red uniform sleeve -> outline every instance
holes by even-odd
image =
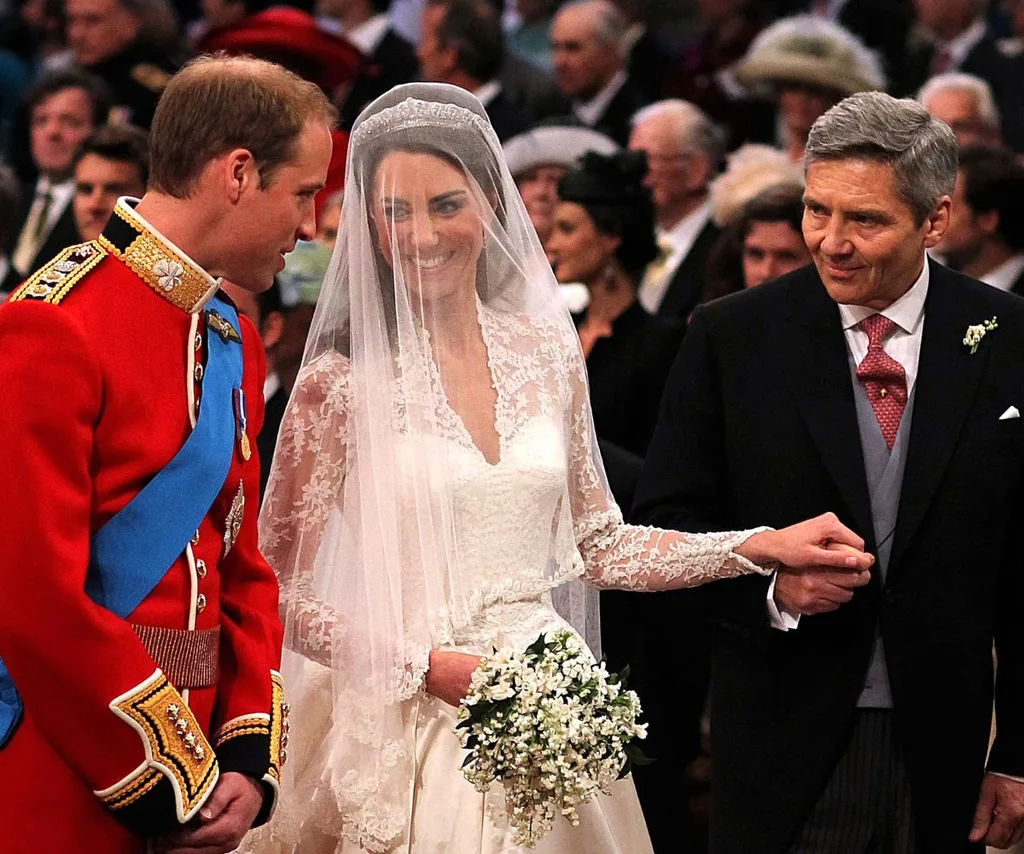
[[[214,743],[222,771],[238,771],[264,781],[267,791],[264,808],[257,820],[257,825],[268,819],[273,809],[287,740],[287,710],[279,673],[283,634],[278,605],[278,583],[274,573],[259,551],[257,527],[260,469],[257,453],[243,464],[242,484],[247,500],[238,537],[229,553],[221,562],[221,665],[214,719]],[[249,410],[247,430],[253,443],[262,426],[264,409],[263,392],[265,365],[261,342],[252,324],[241,318],[245,360],[244,383]]]
[[[0,651],[23,701],[24,711],[56,752],[122,821],[144,836],[156,835],[190,818],[203,803],[218,778],[217,760],[187,707],[146,652],[128,623],[90,600],[83,590],[89,561],[94,430],[103,415],[104,377],[84,330],[60,307],[28,301],[0,308],[0,604]]]

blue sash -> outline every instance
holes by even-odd
[[[146,598],[185,549],[223,487],[230,468],[236,436],[232,391],[241,387],[243,362],[237,313],[228,304],[214,296],[205,308],[207,319],[212,311],[228,322],[238,337],[234,340],[210,330],[207,336],[207,360],[197,423],[178,453],[134,498],[90,539],[90,562],[84,589],[90,599],[124,619]],[[20,717],[22,704],[5,665],[0,660],[0,748],[7,742]]]

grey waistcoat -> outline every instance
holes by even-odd
[[[909,395],[892,451],[888,449],[865,389],[856,375],[856,368],[851,355],[850,363],[859,431],[871,506],[876,547],[876,559],[883,583],[886,578],[897,519],[914,405],[914,392]],[[866,675],[864,687],[858,701],[858,706],[864,708],[892,708],[892,701],[881,635],[877,628],[871,662]]]

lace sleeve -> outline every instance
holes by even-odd
[[[601,588],[643,591],[656,591],[696,586],[710,581],[754,573],[769,575],[777,568],[757,566],[733,551],[754,534],[767,529],[701,534],[685,533],[625,524],[620,510],[611,497],[599,465],[582,358],[574,347],[575,359],[569,378],[572,388],[572,416],[570,450],[570,497],[576,543],[584,562],[586,580]]]
[[[334,642],[342,630],[338,613],[314,594],[312,580],[319,547],[342,487],[346,469],[351,395],[347,359],[331,352],[309,365],[299,376],[281,426],[272,469],[260,519],[261,550],[276,573],[281,587],[281,611],[286,630],[285,646],[325,666],[330,666]]]

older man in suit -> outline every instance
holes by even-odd
[[[982,841],[1003,848],[1024,836],[1024,625],[1024,560],[1016,534],[1024,508],[1024,302],[925,259],[948,229],[958,152],[952,131],[914,102],[864,92],[840,103],[816,122],[807,144],[804,235],[815,263],[779,280],[698,308],[670,382],[636,499],[640,520],[688,530],[741,526],[757,519],[779,526],[832,506],[878,556],[871,584],[853,592],[841,577],[728,582],[695,597],[716,619],[712,666],[712,854],[812,854],[964,854],[981,851]],[[994,698],[998,732],[985,765]],[[993,641],[998,656],[998,683],[993,672]]]
[[[723,151],[723,137],[717,127],[700,109],[685,101],[667,100],[647,106],[635,116],[629,146],[646,154],[649,169],[644,183],[651,191],[655,206],[660,256],[648,267],[640,287],[639,300],[648,312],[685,321],[698,303],[704,288],[708,258],[720,231],[711,220],[711,207],[708,197],[709,185],[718,173]]]
[[[562,94],[571,101],[572,113],[586,125],[607,135],[621,145],[625,145],[629,138],[632,116],[648,102],[639,88],[629,77],[626,66],[626,47],[623,37],[627,27],[626,19],[609,0],[576,0],[562,7],[554,19],[551,30],[555,79]]]

